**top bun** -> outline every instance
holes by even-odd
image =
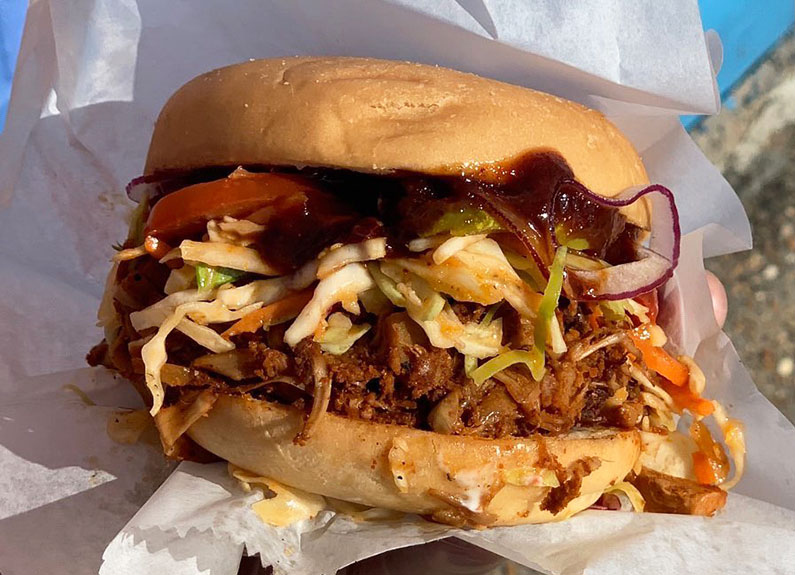
[[[535,151],[556,151],[568,162],[578,180],[596,193],[612,197],[629,187],[649,183],[642,161],[628,139],[598,111],[548,94],[444,68],[413,63],[360,58],[320,58],[300,57],[251,61],[218,69],[193,79],[178,90],[165,105],[157,121],[146,162],[145,174],[219,166],[255,165],[331,167],[371,173],[388,173],[400,170],[438,175],[479,174],[484,169]],[[648,205],[638,202],[623,212],[635,223],[648,228]]]

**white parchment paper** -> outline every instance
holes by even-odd
[[[556,573],[634,573],[642,568],[659,573],[704,572],[788,572],[795,563],[795,430],[757,391],[725,335],[714,325],[701,258],[749,247],[750,229],[738,198],[680,127],[678,113],[713,113],[719,106],[696,1],[611,0],[500,2],[495,0],[282,2],[236,1],[233,5],[203,0],[182,3],[153,0],[34,0],[29,10],[5,131],[0,141],[0,333],[0,570],[5,575],[36,573],[96,573],[104,558],[103,574],[160,573],[234,575],[244,545],[286,573],[328,573],[361,557],[453,534],[525,564]],[[93,323],[113,243],[124,237],[129,204],[122,191],[125,183],[140,173],[155,117],[168,96],[184,81],[211,68],[248,59],[300,54],[362,55],[437,63],[560,94],[605,111],[631,138],[643,155],[651,178],[675,191],[685,233],[682,264],[665,292],[671,335],[699,361],[709,380],[708,391],[748,423],[749,470],[724,512],[715,519],[589,511],[561,524],[470,532],[453,531],[410,518],[392,523],[357,523],[329,512],[288,530],[271,529],[256,519],[248,506],[259,494],[240,491],[221,466],[183,465],[148,499],[173,468],[146,442],[127,447],[112,442],[105,432],[106,419],[119,407],[136,405],[130,386],[102,371],[84,368],[84,354],[102,335]],[[92,402],[84,401],[71,386],[84,390]]]

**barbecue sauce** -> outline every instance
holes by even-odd
[[[306,183],[295,193],[276,198],[266,209],[236,216],[267,225],[257,245],[264,258],[281,273],[290,273],[334,243],[355,243],[374,237],[387,236],[389,255],[404,254],[409,240],[427,235],[443,215],[458,212],[464,217],[473,210],[484,210],[499,224],[502,241],[534,257],[544,268],[550,264],[557,244],[579,240],[578,247],[590,255],[618,264],[633,260],[640,230],[627,222],[617,209],[602,206],[576,193],[576,188],[565,186],[565,181],[574,178],[572,170],[561,156],[553,152],[535,152],[507,162],[484,165],[464,172],[459,176],[436,176],[406,172],[383,175],[364,174],[345,170],[246,167],[247,171],[295,174]]]

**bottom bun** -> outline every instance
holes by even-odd
[[[640,453],[640,437],[637,431],[583,430],[555,437],[538,436],[494,440],[442,434],[393,425],[379,424],[326,414],[312,431],[312,436],[301,445],[293,441],[303,425],[303,414],[295,409],[247,397],[221,395],[212,410],[189,429],[188,435],[205,449],[242,468],[302,490],[365,505],[421,514],[443,522],[476,525],[509,525],[562,520],[592,505],[606,489],[624,478],[633,467]],[[556,514],[548,510],[551,490],[557,498],[563,497]],[[548,486],[556,481],[553,470],[564,480],[561,488]],[[565,479],[578,474],[576,481]]]

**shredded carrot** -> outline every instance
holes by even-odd
[[[684,386],[688,383],[689,375],[689,371],[687,367],[669,354],[664,349],[660,347],[653,346],[649,340],[646,326],[640,326],[629,333],[631,338],[642,354],[644,363],[648,367],[678,386]]]
[[[161,259],[173,249],[165,242],[154,236],[148,235],[145,239],[144,245],[147,252],[156,259]]]
[[[291,294],[283,299],[258,309],[246,315],[221,334],[223,338],[228,339],[241,333],[254,332],[267,327],[278,324],[296,317],[310,300],[313,294],[313,287],[302,291]]]
[[[672,398],[677,407],[681,409],[686,409],[694,414],[705,417],[710,415],[714,412],[714,407],[711,401],[702,398],[696,395],[686,386],[679,386],[672,383],[665,378],[660,381],[661,386]]]
[[[594,330],[598,330],[600,326],[599,325],[598,319],[603,316],[603,314],[598,304],[593,304],[589,306],[591,311],[591,312],[588,316],[588,320],[590,327]]]
[[[703,452],[697,451],[692,454],[695,475],[698,482],[705,485],[716,485],[719,481],[715,468],[714,461]]]
[[[715,440],[707,426],[701,421],[694,421],[690,427],[690,435],[698,447],[698,452],[693,454],[694,471],[699,482],[715,485],[722,483],[726,480],[730,471],[730,462],[722,445]]]

